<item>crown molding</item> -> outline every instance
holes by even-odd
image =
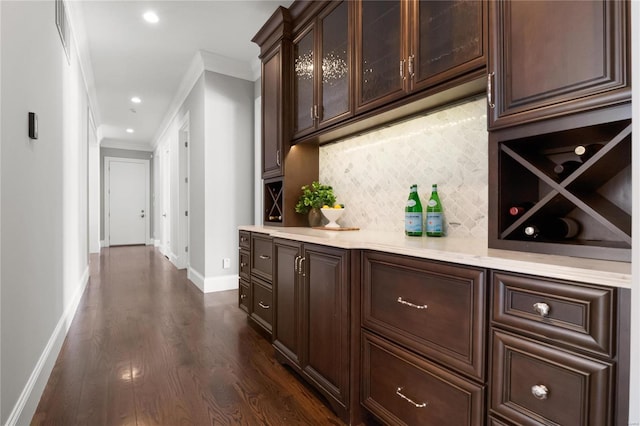
[[[155,148],[146,143],[129,141],[120,140],[112,139],[103,139],[100,144],[100,148],[109,148],[131,150],[140,151],[144,151],[153,152]]]

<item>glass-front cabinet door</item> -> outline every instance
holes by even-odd
[[[425,1],[421,0],[413,3],[412,9],[413,20],[415,27],[412,32],[412,46],[409,58],[412,84],[411,90],[433,85],[484,65],[485,45],[483,26],[485,22],[486,10],[486,2],[471,0],[451,0]]]
[[[318,92],[320,96],[318,103],[321,107],[318,112],[318,127],[322,127],[350,115],[352,97],[350,91],[351,70],[349,34],[349,5],[347,1],[343,1],[334,6],[329,8],[319,15],[318,27],[320,32],[320,46],[321,64],[317,78],[320,88]]]
[[[294,61],[294,85],[293,89],[294,97],[294,134],[297,135],[306,133],[314,129],[317,110],[314,93],[315,87],[314,80],[315,61],[314,48],[314,29],[312,24],[308,29],[297,37],[294,41],[293,47]]]
[[[405,41],[403,23],[404,10],[406,1],[396,0],[362,0],[357,2],[356,21],[356,64],[357,68],[356,85],[356,110],[361,111],[375,107],[402,96],[405,92],[407,74],[406,59],[403,53]]]

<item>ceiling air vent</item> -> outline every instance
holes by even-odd
[[[69,48],[70,36],[66,8],[65,4],[63,0],[55,0],[55,6],[56,24],[61,40],[67,59],[68,64],[70,61],[70,55]]]

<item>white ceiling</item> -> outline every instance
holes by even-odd
[[[293,1],[260,0],[248,1],[243,0],[169,1],[142,1],[84,0],[68,2],[84,69],[99,135],[105,146],[127,146],[138,148],[151,145],[175,107],[172,103],[178,94],[181,84],[200,51],[212,62],[225,62],[225,69],[239,70],[236,76],[252,80],[259,76],[258,46],[250,41],[279,5],[288,7]],[[149,10],[155,11],[161,20],[155,25],[145,22],[141,15]],[[143,102],[136,105],[129,100],[134,96],[139,96]],[[126,133],[125,128],[135,129],[133,134]]]

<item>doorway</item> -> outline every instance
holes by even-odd
[[[105,240],[107,246],[145,244],[149,243],[149,219],[150,215],[149,206],[149,160],[105,157]]]

